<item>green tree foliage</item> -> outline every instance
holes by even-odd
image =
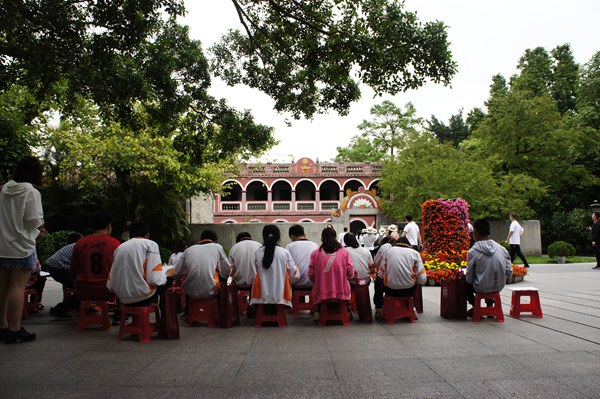
[[[600,131],[600,52],[596,52],[589,62],[582,67],[580,78],[580,83],[577,94],[577,110],[584,124]]]
[[[429,121],[427,121],[427,130],[442,143],[449,143],[456,147],[470,135],[470,129],[468,123],[464,121],[463,110],[461,109],[458,114],[451,115],[448,126],[433,115]]]
[[[498,177],[484,159],[472,157],[461,149],[457,149],[449,144],[441,144],[435,139],[423,135],[418,138],[410,141],[396,159],[385,163],[380,184],[383,198],[389,198],[384,203],[384,209],[391,217],[400,218],[407,213],[420,214],[420,206],[426,199],[462,197],[471,205],[471,215],[476,218],[481,217],[497,219],[516,208],[521,215],[533,216],[535,212],[528,204],[544,195],[545,190],[538,180],[522,174]]]
[[[306,2],[296,1],[278,1],[232,0],[244,30],[232,30],[211,50],[215,57],[211,65],[214,71],[230,85],[242,83],[261,90],[276,99],[275,110],[291,112],[296,119],[302,115],[308,117],[332,109],[342,114],[347,114],[351,103],[360,98],[359,82],[366,84],[379,93],[395,93],[420,87],[428,80],[447,84],[456,71],[456,64],[452,61],[445,25],[439,21],[422,24],[414,13],[404,10],[404,3],[396,0],[322,0]]]
[[[69,116],[64,117],[59,128],[47,128],[47,157],[50,161],[54,185],[69,187],[76,186],[85,200],[95,201],[99,198],[105,198],[105,204],[112,202],[122,226],[128,221],[150,215],[157,216],[152,204],[161,211],[163,223],[180,232],[183,213],[179,200],[204,192],[219,188],[226,168],[248,153],[259,153],[272,138],[270,128],[255,124],[251,116],[220,108],[216,111],[215,118],[223,118],[217,124],[205,119],[199,124],[200,117],[191,112],[185,118],[196,118],[192,123],[182,122],[182,128],[166,138],[151,122],[135,130],[118,122],[101,118],[100,110],[92,102],[80,99],[78,108]],[[138,125],[151,120],[144,108],[139,105],[135,115]],[[164,227],[163,233],[174,239],[177,235]],[[202,126],[198,131],[187,130],[192,127]]]
[[[579,85],[579,76],[580,70],[579,66],[575,61],[570,45],[564,44],[553,49],[551,53],[556,62],[552,67],[552,73],[551,90],[552,98],[556,101],[560,113],[563,114],[568,111],[572,111],[576,109],[577,90]]]
[[[378,162],[384,159],[394,159],[395,153],[405,145],[406,140],[416,135],[423,120],[416,116],[416,110],[411,103],[407,103],[404,110],[388,100],[374,106],[370,110],[373,120],[364,120],[357,128],[363,132],[358,136],[353,136],[349,147],[337,147],[338,154],[335,158],[337,162]],[[361,158],[366,155],[369,158]]]
[[[20,158],[27,155],[31,155],[31,148],[36,142],[36,138],[34,132],[34,127],[31,122],[37,114],[37,108],[35,100],[26,88],[22,86],[14,85],[9,88],[0,92],[0,155],[0,185],[10,179],[13,173],[14,167]]]

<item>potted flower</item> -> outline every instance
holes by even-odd
[[[548,254],[550,258],[555,258],[559,264],[565,263],[567,257],[574,256],[576,251],[573,245],[569,243],[562,241],[557,241],[553,243],[548,247]]]
[[[512,266],[512,270],[513,272],[511,276],[507,278],[507,282],[508,284],[516,282],[522,281],[527,273],[527,268],[523,266],[518,266],[513,264]]]

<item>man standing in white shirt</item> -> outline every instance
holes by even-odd
[[[509,216],[511,222],[508,235],[506,240],[509,244],[509,252],[512,264],[517,254],[524,264],[525,268],[529,268],[529,265],[526,259],[521,250],[520,245],[521,237],[524,232],[524,228],[519,224],[517,220],[517,216],[515,213],[511,213]]]
[[[414,250],[419,251],[422,246],[422,241],[419,227],[416,222],[412,221],[412,215],[405,215],[405,219],[407,223],[403,230],[402,236],[407,238],[411,246]]]
[[[313,283],[308,277],[308,269],[312,252],[319,249],[319,245],[307,239],[303,226],[297,224],[290,227],[288,233],[292,242],[287,245],[286,248],[289,252],[299,272],[298,276],[290,275],[290,282],[293,287],[301,290],[313,288]],[[343,234],[345,236],[347,232]]]
[[[337,239],[339,243],[343,246],[345,246],[344,242],[344,238],[345,236],[348,232],[348,227],[344,227],[342,232],[337,235]]]

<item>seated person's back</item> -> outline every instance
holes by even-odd
[[[240,232],[236,238],[236,244],[233,245],[229,253],[229,257],[232,270],[231,274],[237,286],[245,288],[252,286],[256,273],[256,252],[262,245],[258,242],[253,240],[249,232]]]
[[[322,243],[321,247],[312,253],[310,259],[308,276],[313,282],[313,300],[317,304],[326,299],[350,300],[350,285],[348,279],[352,278],[354,274],[353,264],[349,252],[337,241],[335,231],[332,227],[328,227],[323,230],[321,239]]]
[[[263,229],[263,235],[264,245],[259,248],[256,255],[256,267],[257,273],[252,288],[250,304],[278,304],[291,306],[291,292],[290,275],[297,275],[298,272],[290,253],[285,249],[277,245],[280,238],[280,232],[277,226],[273,225],[266,225]]]
[[[405,237],[401,237],[398,245],[391,247],[385,254],[378,275],[384,280],[384,284],[387,289],[396,290],[404,290],[413,288],[418,284],[424,284],[427,278],[423,263],[420,254],[415,250],[411,248],[409,241]]]
[[[218,293],[220,285],[220,279],[228,279],[230,265],[228,260],[221,245],[216,243],[217,237],[216,233],[211,230],[204,230],[201,235],[201,239],[198,243],[186,249],[184,253],[175,266],[176,273],[179,275],[187,276],[184,283],[184,290],[187,295],[193,298],[208,298],[214,296]]]
[[[93,225],[94,233],[84,237],[78,240],[74,247],[71,262],[71,271],[74,277],[74,285],[75,291],[79,299],[84,300],[110,300],[115,296],[107,290],[106,285],[113,262],[114,251],[120,244],[118,240],[110,236],[112,228],[109,216],[102,212],[94,215]]]
[[[163,270],[158,244],[148,238],[148,226],[142,222],[134,222],[130,228],[131,239],[122,244],[115,250],[113,263],[107,284],[107,288],[116,294],[120,301],[125,304],[131,304],[143,301],[153,297],[157,291],[157,287],[166,284],[167,278]]]
[[[313,285],[312,281],[308,278],[308,270],[311,254],[320,247],[317,244],[307,239],[304,229],[301,225],[292,225],[289,230],[289,236],[292,242],[287,245],[286,248],[290,253],[299,272],[299,277],[290,276],[290,282],[294,288],[303,289],[310,289]]]

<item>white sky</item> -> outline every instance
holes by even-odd
[[[329,161],[336,155],[336,146],[346,146],[352,137],[360,133],[356,126],[366,119],[371,119],[370,108],[387,98],[402,108],[409,101],[415,105],[418,115],[428,120],[432,115],[445,122],[462,107],[466,113],[474,107],[482,107],[487,97],[492,75],[500,73],[507,77],[515,73],[518,60],[527,48],[542,46],[549,51],[560,44],[570,43],[577,63],[587,63],[600,48],[598,40],[600,36],[600,0],[505,0],[501,1],[481,0],[405,0],[405,9],[416,12],[421,22],[439,20],[447,24],[451,51],[459,69],[449,88],[431,83],[420,89],[396,95],[373,98],[373,92],[366,88],[362,89],[362,99],[352,105],[349,115],[343,118],[336,113],[315,116],[313,120],[292,120],[292,127],[285,125],[286,116],[273,111],[273,100],[263,93],[243,86],[229,87],[214,77],[210,94],[220,98],[226,98],[230,104],[240,110],[250,109],[258,123],[275,127],[275,138],[281,142],[261,159],[265,161],[286,162],[306,156],[314,160]],[[242,29],[232,2],[228,0],[210,1],[187,0],[185,3],[188,13],[183,23],[190,26],[191,36],[200,40],[205,50],[213,44],[230,28]]]

